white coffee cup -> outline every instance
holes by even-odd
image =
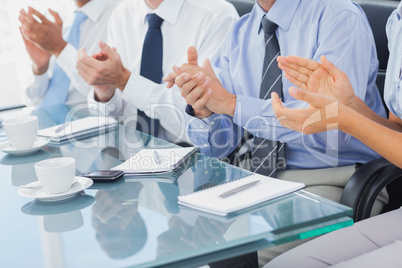
[[[47,159],[39,162],[34,165],[36,175],[39,181],[46,191],[53,194],[61,193],[65,192],[69,190],[74,180],[76,171],[75,160],[74,158],[66,157],[61,157],[57,158]]]
[[[36,116],[22,116],[24,117],[19,117],[6,120],[2,123],[4,128],[5,133],[11,145],[16,149],[28,149],[32,147],[37,138],[38,126],[38,120]]]

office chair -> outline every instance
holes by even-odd
[[[226,0],[229,2],[233,4],[237,11],[239,15],[239,16],[243,16],[243,15],[248,13],[252,10],[254,3],[254,1],[252,0]]]
[[[383,212],[389,211],[398,208],[402,205],[402,199],[401,195],[402,189],[402,170],[383,158],[379,158],[371,161],[361,166],[351,177],[345,187],[341,198],[340,203],[348,206],[354,208],[354,222],[369,218],[375,200],[380,191],[386,186],[390,197],[389,204],[384,208]],[[389,16],[397,7],[400,1],[356,1],[362,8],[365,12],[372,29],[376,45],[379,62],[379,70],[376,82],[383,99],[385,73],[389,55],[385,27]]]

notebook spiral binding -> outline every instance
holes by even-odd
[[[118,121],[112,120],[108,120],[106,119],[104,123],[99,125],[94,123],[98,123],[98,121],[89,121],[93,119],[83,118],[76,121],[86,120],[87,122],[84,123],[89,124],[84,127],[80,126],[81,130],[78,130],[66,133],[66,130],[62,130],[59,134],[51,135],[50,137],[48,133],[45,134],[45,137],[49,137],[52,144],[64,144],[70,142],[73,140],[81,140],[109,132],[118,128]],[[64,125],[66,125],[64,128],[66,129],[71,126],[67,125],[72,123],[65,123]],[[63,125],[61,125],[58,127],[62,127]],[[74,120],[70,122],[75,122]],[[92,127],[91,124],[94,124]]]
[[[71,139],[81,140],[98,135],[106,133],[117,128],[118,126],[118,122],[115,122],[111,124],[107,124],[99,126],[93,127],[83,130],[75,132],[60,136],[60,141],[58,142],[65,142],[70,140]]]

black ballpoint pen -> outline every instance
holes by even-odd
[[[258,180],[242,185],[230,190],[223,193],[219,195],[220,197],[225,198],[229,196],[234,194],[251,187],[259,182],[261,180]]]

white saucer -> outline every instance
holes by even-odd
[[[0,144],[0,151],[13,155],[25,155],[33,153],[41,149],[51,141],[48,138],[38,137],[34,143],[31,148],[25,149],[16,149],[7,141],[3,143]]]
[[[90,179],[85,177],[75,177],[75,181],[67,192],[56,194],[51,194],[44,190],[43,186],[39,186],[32,188],[20,188],[18,191],[19,194],[26,197],[31,197],[35,198],[40,201],[49,202],[64,200],[72,197],[81,191],[91,186],[94,182]],[[33,182],[25,186],[30,186],[30,184],[36,185],[38,182]]]

